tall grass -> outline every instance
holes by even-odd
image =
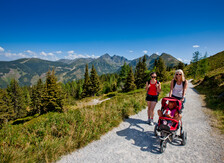
[[[224,88],[224,73],[222,73],[223,68],[220,68],[210,72],[205,78],[198,81],[195,81],[193,82],[198,84],[195,88],[200,94],[205,95],[205,98],[206,106],[212,110],[212,117],[216,119],[217,119],[216,123],[212,124],[213,126],[219,128],[223,134],[224,132]]]
[[[124,94],[118,93],[109,100],[104,102],[99,105],[91,106],[87,106],[83,108],[71,109],[63,113],[50,113],[43,115],[23,124],[15,125],[7,124],[0,131],[0,162],[51,162],[57,160],[61,156],[86,145],[92,141],[100,138],[100,136],[111,130],[114,127],[118,126],[123,119],[138,112],[146,107],[145,96],[145,90],[138,90]],[[168,84],[163,85],[164,91],[167,91]],[[167,93],[164,92],[159,95],[163,95]]]

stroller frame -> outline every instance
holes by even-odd
[[[167,141],[172,142],[176,139],[181,139],[181,145],[185,145],[187,140],[187,132],[184,132],[183,129],[182,122],[177,120],[165,117],[159,117],[158,124],[155,125],[154,132],[155,136],[157,136],[160,140],[160,151],[162,154],[165,150],[167,146]],[[162,99],[162,106],[161,110],[163,111],[167,106],[166,101],[176,101],[178,110],[180,110],[182,107],[181,101],[178,100],[172,97],[166,97]],[[168,121],[171,121],[176,124],[172,126],[168,126]],[[180,135],[176,134],[180,126]],[[167,123],[162,123],[165,121]]]

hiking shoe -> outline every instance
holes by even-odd
[[[150,125],[154,125],[154,123],[152,119],[149,124]]]
[[[154,125],[153,120],[152,119],[148,119],[147,123],[150,125]]]

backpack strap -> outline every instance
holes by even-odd
[[[176,84],[176,80],[174,78],[173,88],[174,88]]]
[[[157,92],[157,96],[159,96],[159,94],[161,93]],[[157,84],[159,84],[159,81],[157,79]]]
[[[173,88],[174,88],[176,84],[176,80],[174,78]],[[182,84],[183,88],[184,88],[186,81],[183,81]]]
[[[182,82],[183,88],[184,88],[186,81],[184,81]]]

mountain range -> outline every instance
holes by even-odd
[[[5,88],[9,84],[11,79],[13,78],[17,79],[22,86],[27,85],[32,85],[36,84],[37,80],[40,78],[45,79],[46,72],[54,68],[55,74],[60,82],[65,82],[80,79],[84,77],[85,65],[88,64],[90,70],[93,64],[99,75],[118,72],[121,67],[125,62],[134,68],[138,62],[139,58],[133,60],[129,60],[124,57],[115,55],[111,57],[109,54],[105,54],[100,57],[95,59],[91,58],[79,58],[72,60],[65,59],[61,59],[57,61],[49,61],[36,58],[26,58],[20,59],[13,61],[0,61],[0,87]],[[177,65],[180,61],[175,58],[171,55],[164,53],[163,52],[160,56],[156,54],[152,54],[151,56],[146,55],[146,63],[148,69],[152,69],[154,61],[160,57],[164,60],[166,65],[171,67]]]

